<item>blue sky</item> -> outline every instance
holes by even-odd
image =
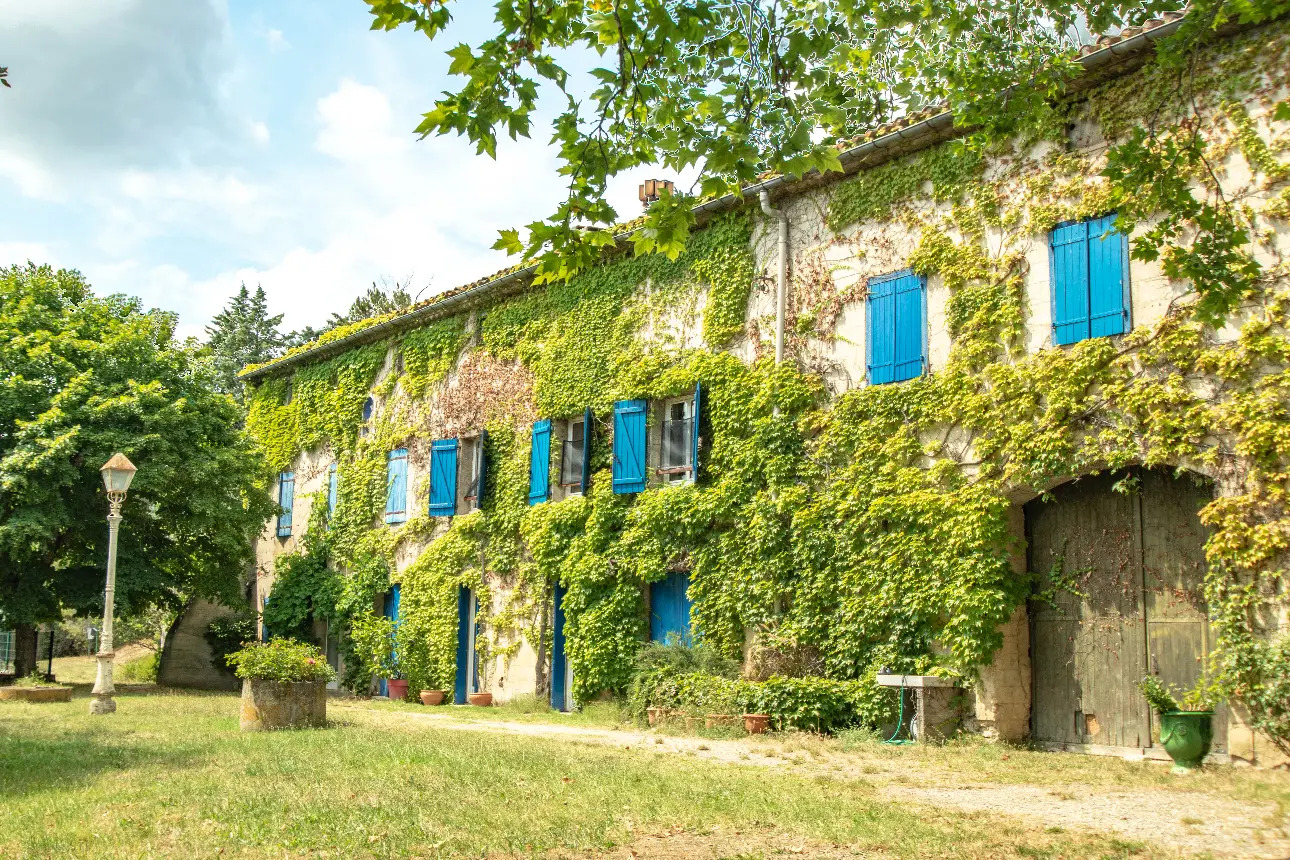
[[[320,323],[375,279],[408,277],[428,296],[513,263],[491,247],[499,228],[521,226],[551,211],[563,192],[545,130],[535,125],[534,140],[502,143],[495,162],[456,137],[416,141],[411,131],[449,82],[444,51],[460,41],[477,43],[489,34],[493,7],[483,0],[458,0],[453,29],[434,45],[414,31],[372,32],[366,5],[359,0],[126,0],[92,4],[77,0],[0,0],[0,61],[9,67],[13,90],[0,90],[0,265],[31,260],[82,270],[99,293],[123,292],[180,315],[180,335],[198,334],[241,283],[264,285],[273,312],[285,312],[284,328]],[[637,212],[636,185],[644,175],[617,180],[610,198],[624,218]]]

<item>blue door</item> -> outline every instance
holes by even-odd
[[[671,637],[676,637],[686,644],[691,644],[690,621],[691,602],[688,596],[689,576],[688,572],[674,572],[668,574],[664,579],[650,584],[650,633],[652,641],[665,642]]]
[[[396,627],[399,621],[400,585],[394,584],[384,597],[383,606],[383,615],[392,621]],[[388,697],[388,687],[386,679],[382,678],[379,682],[379,695]],[[397,665],[397,653],[391,656]]]
[[[457,668],[455,680],[454,704],[466,704],[468,693],[477,691],[477,680],[474,655],[475,611],[473,592],[468,588],[460,586],[458,594],[458,611]]]
[[[571,711],[570,689],[571,675],[565,649],[565,617],[563,604],[566,588],[557,583],[554,588],[554,597],[551,684],[551,704],[554,709],[561,711]]]

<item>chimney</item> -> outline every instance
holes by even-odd
[[[674,182],[666,180],[649,179],[639,186],[639,198],[644,209],[648,209],[650,205],[658,200],[665,190],[669,195],[675,191]]]

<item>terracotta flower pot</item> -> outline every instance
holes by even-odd
[[[722,714],[708,714],[705,718],[705,727],[709,729],[734,725],[735,719],[734,715]]]
[[[402,701],[406,699],[408,688],[408,681],[400,679],[389,679],[387,683],[388,698],[393,701]]]
[[[685,727],[687,731],[696,731],[703,723],[705,719],[698,717],[686,716],[684,719]]]
[[[467,697],[469,704],[482,707],[488,707],[492,705],[493,699],[493,694],[489,692],[480,692],[476,693],[470,693]]]
[[[662,708],[647,708],[647,717],[649,726],[656,726],[662,723],[666,717],[666,711]]]
[[[765,733],[769,726],[770,715],[764,714],[744,714],[743,716],[745,731],[750,734],[758,734]]]
[[[445,699],[445,692],[441,690],[423,690],[418,694],[422,705],[433,706],[441,705]]]

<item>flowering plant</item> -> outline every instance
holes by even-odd
[[[273,639],[266,643],[252,642],[228,657],[227,661],[239,678],[285,682],[323,681],[330,682],[337,677],[321,651],[315,646],[290,639]]]

